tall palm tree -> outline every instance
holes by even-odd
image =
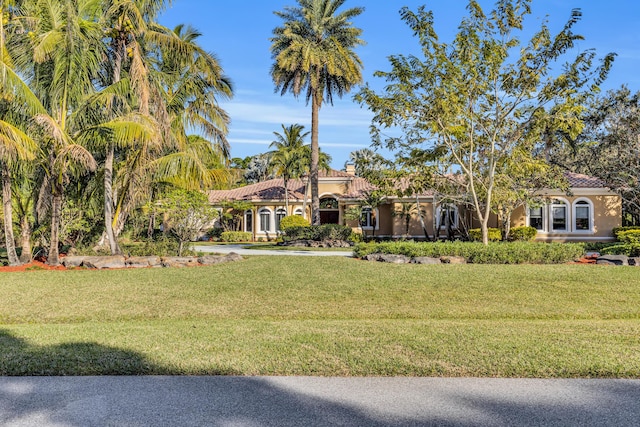
[[[362,30],[353,26],[350,20],[363,12],[364,8],[351,8],[338,13],[345,0],[297,0],[298,7],[287,7],[283,10],[274,13],[284,21],[283,26],[274,28],[273,33],[271,51],[274,62],[271,69],[271,74],[276,88],[282,95],[291,91],[296,98],[304,91],[307,103],[311,102],[311,159],[310,176],[312,199],[312,224],[320,224],[318,184],[319,149],[318,140],[318,114],[321,106],[325,100],[332,104],[334,95],[341,97],[362,80],[362,62],[353,49],[365,43],[360,37]]]
[[[48,264],[58,265],[59,226],[65,186],[72,175],[95,169],[95,160],[85,148],[75,143],[71,135],[73,113],[88,94],[94,92],[94,82],[97,77],[102,55],[102,29],[96,22],[99,11],[96,0],[68,0],[53,2],[49,0],[34,0],[22,3],[21,8],[23,31],[17,33],[15,59],[18,69],[26,76],[46,111],[36,116],[35,120],[39,126],[39,141],[43,153],[38,163],[44,170],[43,193],[48,194],[51,216],[51,231]]]
[[[10,265],[16,265],[22,263],[17,255],[13,230],[12,187],[12,171],[18,168],[25,161],[33,160],[37,148],[35,142],[28,133],[28,129],[32,115],[44,112],[44,108],[21,77],[17,75],[13,69],[13,62],[7,49],[5,32],[13,16],[14,8],[14,2],[2,1],[0,11],[1,18],[0,23],[0,186],[2,190],[2,197],[4,224],[5,244]]]
[[[270,168],[274,171],[276,175],[283,177],[283,183],[285,199],[285,210],[288,216],[289,212],[288,193],[288,184],[291,179],[295,179],[301,177],[305,169],[305,157],[305,148],[310,148],[304,144],[304,139],[308,136],[309,132],[304,132],[304,126],[299,124],[293,124],[287,127],[282,125],[283,133],[274,132],[276,139],[268,146],[274,150],[270,154]]]

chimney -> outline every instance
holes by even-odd
[[[345,172],[350,175],[355,176],[356,174],[355,169],[355,165],[352,163],[347,163],[345,166]]]

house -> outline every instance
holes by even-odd
[[[320,219],[322,224],[332,223],[348,225],[365,234],[382,238],[403,238],[424,239],[426,234],[430,238],[437,232],[440,238],[479,226],[474,219],[473,212],[469,207],[440,204],[435,194],[430,191],[404,198],[389,196],[378,206],[363,206],[360,224],[355,221],[349,221],[346,214],[349,208],[360,205],[374,186],[365,179],[356,176],[351,166],[345,171],[332,170],[319,172]],[[621,225],[621,198],[609,189],[598,179],[581,174],[567,173],[566,177],[570,186],[569,196],[560,190],[543,190],[537,193],[544,202],[538,205],[516,209],[511,220],[512,227],[528,225],[538,229],[537,241],[603,241],[614,240],[612,229]],[[287,187],[288,198],[286,202],[283,179],[272,179],[231,190],[217,190],[209,192],[209,203],[222,209],[223,202],[232,201],[250,202],[253,208],[246,210],[242,216],[241,230],[252,233],[254,240],[270,240],[278,237],[280,220],[286,215],[301,215],[310,218],[310,190],[306,179],[290,180]],[[489,227],[498,227],[497,217],[491,217]]]

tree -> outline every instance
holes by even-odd
[[[581,11],[574,9],[569,20],[557,35],[552,36],[545,20],[527,44],[522,44],[518,36],[522,31],[524,19],[530,12],[530,0],[499,0],[491,14],[486,15],[476,1],[468,1],[468,16],[462,20],[458,33],[450,44],[440,42],[434,28],[433,14],[422,7],[414,12],[405,7],[401,11],[402,18],[418,37],[424,57],[397,55],[390,58],[391,72],[377,71],[376,76],[383,78],[389,83],[380,95],[367,86],[355,97],[374,112],[372,136],[375,142],[405,155],[415,148],[442,151],[441,158],[462,174],[471,206],[481,226],[483,243],[488,245],[488,223],[500,183],[497,177],[508,171],[509,159],[518,151],[520,160],[530,161],[537,146],[549,132],[560,131],[575,136],[581,131],[581,123],[578,118],[589,95],[599,90],[598,86],[606,77],[614,58],[610,53],[596,66],[596,54],[592,50],[580,52],[557,71],[552,67],[567,55],[582,37],[573,32],[574,25],[580,20]],[[403,130],[403,136],[382,141],[381,128],[396,127]]]
[[[283,26],[274,28],[271,40],[271,51],[274,62],[271,69],[271,74],[277,91],[283,95],[289,91],[296,97],[305,91],[306,103],[311,102],[311,151],[310,180],[312,199],[312,224],[316,225],[320,224],[318,181],[319,160],[318,123],[319,109],[325,100],[332,104],[334,95],[341,97],[362,80],[362,62],[353,50],[364,43],[360,37],[362,30],[353,26],[350,20],[362,13],[364,8],[351,8],[338,13],[345,0],[297,0],[298,7],[287,7],[283,10],[274,13],[284,21]]]
[[[640,91],[634,94],[626,87],[621,87],[593,100],[583,117],[585,128],[578,138],[562,145],[562,139],[556,138],[550,153],[552,162],[568,170],[600,178],[607,186],[621,195],[623,207],[623,223],[630,225],[640,225]]]
[[[379,171],[389,167],[389,161],[379,154],[368,148],[364,148],[359,150],[354,151],[349,154],[349,159],[344,165],[350,163],[354,165],[356,176],[362,177],[375,171]]]
[[[288,200],[289,192],[288,185],[290,180],[300,178],[305,170],[305,158],[310,157],[305,154],[309,147],[303,143],[309,132],[304,132],[304,126],[297,124],[293,124],[287,127],[282,125],[283,133],[274,132],[276,139],[269,146],[274,150],[269,154],[270,162],[270,168],[276,175],[283,177],[283,184],[285,200],[285,212],[289,215],[289,205]]]
[[[166,229],[172,232],[179,242],[178,256],[182,256],[183,249],[186,242],[194,241],[210,226],[214,219],[218,216],[218,212],[209,204],[206,196],[202,193],[194,191],[174,190],[165,197],[161,202],[161,210],[164,215]]]

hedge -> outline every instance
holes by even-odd
[[[558,264],[570,262],[578,259],[584,255],[584,248],[582,244],[576,243],[548,243],[526,242],[493,242],[486,246],[481,243],[475,242],[424,242],[402,241],[401,242],[359,243],[354,248],[354,255],[359,258],[372,253],[399,254],[411,257],[423,256],[427,257],[458,256],[464,257],[469,263],[488,264]]]
[[[494,228],[488,228],[488,240],[491,242],[497,242],[502,240],[502,233],[500,229]],[[469,229],[469,237],[471,241],[477,242],[482,241],[482,233],[480,228]]]
[[[534,240],[537,234],[537,230],[535,227],[527,226],[522,226],[518,227],[514,227],[510,229],[509,236],[509,241],[530,241]]]
[[[222,242],[250,242],[252,239],[252,233],[248,232],[230,231],[222,232],[220,238]]]
[[[336,224],[323,224],[325,225],[313,226],[292,226],[283,231],[284,233],[283,239],[286,241],[301,240],[313,240],[317,241],[336,240],[348,240],[352,232],[351,228],[349,227]]]

